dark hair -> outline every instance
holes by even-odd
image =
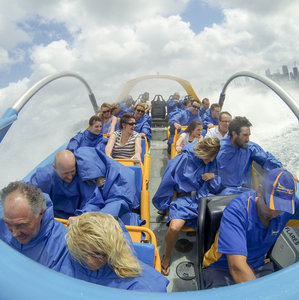
[[[230,122],[229,129],[229,135],[232,136],[232,132],[235,131],[238,136],[241,130],[241,127],[251,127],[252,125],[249,120],[245,117],[237,116]]]
[[[205,101],[209,101],[209,99],[208,98],[204,98],[202,101],[203,104]]]
[[[194,99],[192,100],[191,101],[191,105],[195,104],[193,103],[195,102],[199,104],[200,105],[201,105],[200,101],[198,99]]]
[[[213,103],[210,108],[210,111],[214,110],[216,108],[220,108],[220,105],[217,103]]]
[[[227,115],[231,117],[233,116],[228,112],[224,111],[220,113],[219,117],[219,121],[221,121],[223,115]]]
[[[99,116],[95,115],[93,116],[89,119],[89,126],[90,126],[94,125],[95,121],[96,123],[97,121],[102,123],[102,120]]]
[[[199,121],[195,120],[191,122],[185,130],[184,132],[191,134],[192,132],[193,131],[194,131],[196,127],[201,125],[202,127],[203,125],[203,123]]]
[[[3,188],[0,192],[0,196],[2,200],[2,205],[3,205],[7,196],[12,193],[16,191],[18,191],[21,195],[25,196],[28,201],[29,205],[34,216],[36,217],[41,211],[46,209],[46,200],[41,190],[41,189],[38,188],[32,185],[26,183],[22,181],[14,181],[16,182],[11,182],[7,187]]]
[[[120,120],[119,129],[123,129],[123,124],[127,124],[129,121],[129,120],[133,118],[134,120],[135,118],[132,114],[128,113],[124,113],[126,114],[123,114]]]

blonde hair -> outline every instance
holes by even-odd
[[[220,142],[218,138],[208,138],[210,137],[206,138],[201,141],[194,146],[194,155],[201,159],[207,159],[212,157],[215,155],[217,155],[220,149]]]
[[[146,108],[146,104],[144,103],[139,103],[135,105],[134,109],[137,109],[138,106],[140,106],[144,108],[145,109]]]
[[[67,244],[71,254],[81,265],[86,266],[86,258],[92,254],[93,250],[88,250],[89,247],[107,255],[108,261],[107,261],[118,276],[124,278],[137,276],[141,273],[142,269],[137,258],[132,253],[131,249],[124,236],[123,231],[119,224],[111,215],[98,212],[89,212],[78,216],[75,221],[70,227],[66,235]]]

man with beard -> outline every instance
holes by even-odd
[[[268,152],[266,152],[256,143],[249,141],[250,133],[251,135],[250,128],[252,125],[246,117],[237,116],[230,122],[229,129],[229,136],[221,140],[221,148],[217,158],[218,170],[224,190],[220,194],[229,194],[242,192],[248,190],[251,186],[251,181],[252,165],[253,161],[259,164],[264,170],[268,171],[273,169],[282,167],[282,165],[273,155]]]

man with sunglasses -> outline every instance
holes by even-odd
[[[265,263],[265,256],[271,248],[290,219],[299,219],[299,201],[295,201],[296,183],[291,173],[281,168],[277,168],[268,172],[257,191],[249,191],[241,194],[235,198],[228,204],[223,213],[219,230],[216,235],[214,243],[204,256],[203,265],[206,269],[203,270],[205,284],[206,288],[218,287],[253,280],[257,278],[274,272],[274,267],[272,262]]]
[[[175,130],[175,129],[180,130],[182,126],[188,126],[193,120],[201,121],[201,119],[199,113],[200,105],[200,101],[196,99],[195,99],[191,101],[191,106],[185,110],[181,110],[178,112],[172,115],[172,116],[169,120],[170,131],[170,135],[168,141],[168,151],[170,154],[170,147],[173,141]]]

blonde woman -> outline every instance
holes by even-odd
[[[90,212],[78,216],[70,228],[66,236],[67,244],[71,257],[68,266],[65,261],[62,268],[62,272],[77,278],[101,285],[130,290],[135,290],[151,292],[165,292],[168,281],[158,272],[149,266],[142,263],[133,255],[131,248],[124,236],[124,232],[115,218],[110,215],[97,212]]]
[[[118,118],[113,115],[112,114],[112,113],[115,108],[115,107],[107,103],[103,103],[101,106],[100,111],[98,114],[98,116],[100,116],[102,120],[102,129],[101,133],[103,134],[107,134],[108,137],[112,135],[115,129],[116,123],[117,125]]]
[[[177,240],[179,232],[184,225],[196,228],[198,213],[198,202],[200,197],[206,196],[210,193],[217,193],[220,187],[220,178],[217,176],[216,163],[215,159],[220,149],[220,143],[218,138],[206,138],[194,146],[194,144],[188,144],[183,149],[183,153],[170,160],[163,175],[161,183],[153,199],[153,203],[156,208],[160,210],[169,210],[168,220],[167,224],[169,227],[165,237],[165,254],[162,259],[162,274],[168,275],[170,271],[170,260],[172,250]],[[171,197],[174,195],[174,190],[178,195],[170,202]]]

